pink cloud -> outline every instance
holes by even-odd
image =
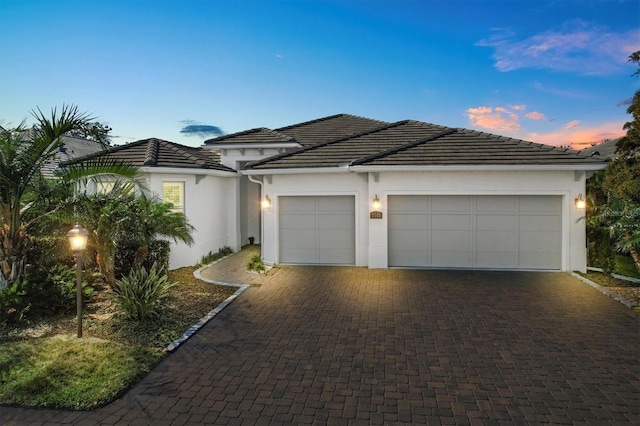
[[[573,128],[579,125],[580,123],[580,121],[578,120],[575,120],[568,122],[564,127],[565,130],[568,130]]]
[[[577,123],[571,127],[566,126],[554,132],[544,134],[532,132],[527,135],[524,139],[540,143],[557,146],[571,145],[572,148],[578,150],[586,148],[595,143],[599,143],[606,139],[614,139],[624,136],[626,132],[622,130],[623,122],[607,123],[587,128],[578,127],[578,121],[576,120],[568,124]]]
[[[530,119],[537,120],[541,120],[545,118],[544,114],[536,111],[532,111],[534,112],[527,113],[525,116]]]
[[[509,111],[502,107],[495,107],[495,108],[484,106],[467,109],[467,115],[473,126],[481,127],[496,132],[518,132],[520,129],[520,125],[518,122],[518,116],[514,113]]]

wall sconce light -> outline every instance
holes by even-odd
[[[271,200],[268,195],[266,195],[264,200],[262,200],[261,204],[263,209],[267,209],[271,207]]]
[[[585,209],[586,207],[586,199],[585,201],[582,197],[582,194],[579,194],[577,198],[575,200],[575,207],[578,209]]]
[[[372,203],[372,207],[373,211],[380,211],[381,209],[381,202],[377,195],[377,193],[374,198]]]

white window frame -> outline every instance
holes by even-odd
[[[162,181],[162,198],[163,202],[172,204],[173,206],[171,210],[175,212],[185,213],[185,181]],[[178,195],[182,202],[183,203],[174,203],[175,199],[171,196],[167,196],[167,189],[172,188],[179,188],[178,190],[179,194]]]

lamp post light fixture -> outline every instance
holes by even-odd
[[[582,194],[579,194],[577,198],[575,200],[575,207],[578,209],[585,209],[586,207],[586,199],[585,201],[582,197]]]
[[[74,252],[76,261],[76,275],[77,309],[77,337],[82,338],[82,254],[86,249],[89,232],[77,223],[67,234],[70,244],[70,249]]]

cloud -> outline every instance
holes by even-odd
[[[573,128],[579,125],[580,123],[580,121],[578,120],[575,120],[568,122],[564,127],[565,130],[568,130]]]
[[[535,120],[541,120],[545,118],[545,115],[542,113],[535,111],[528,113],[524,116],[527,118]]]
[[[511,109],[518,111],[524,111],[526,109],[526,105],[514,105],[510,107],[512,108]]]
[[[526,135],[524,139],[555,146],[562,146],[571,145],[572,149],[580,150],[601,142],[605,139],[614,139],[625,135],[625,131],[622,130],[623,122],[607,123],[591,127],[584,128],[579,125],[579,121],[576,120],[569,123],[562,128],[556,131],[542,134],[533,132]],[[575,122],[576,124],[569,126]]]
[[[628,106],[632,104],[633,103],[633,99],[632,98],[628,98],[620,101],[615,105],[619,107],[622,106]]]
[[[203,138],[220,136],[224,135],[224,133],[219,127],[211,125],[206,125],[195,122],[191,120],[184,120],[180,123],[186,124],[180,131],[180,133],[189,136],[195,136]]]
[[[498,132],[516,132],[520,130],[520,126],[517,114],[507,110],[506,108],[500,107],[494,107],[482,106],[480,107],[467,109],[467,115],[469,119],[474,126],[480,127]]]
[[[517,39],[515,33],[509,29],[493,29],[493,34],[487,39],[480,40],[475,45],[494,48],[494,65],[501,73],[525,68],[546,69],[567,72],[574,72],[590,75],[602,75],[616,73],[628,67],[628,58],[631,53],[640,49],[640,28],[621,32],[613,32],[606,28],[593,25],[580,20],[573,20],[564,24],[562,28],[548,30],[524,39]]]

